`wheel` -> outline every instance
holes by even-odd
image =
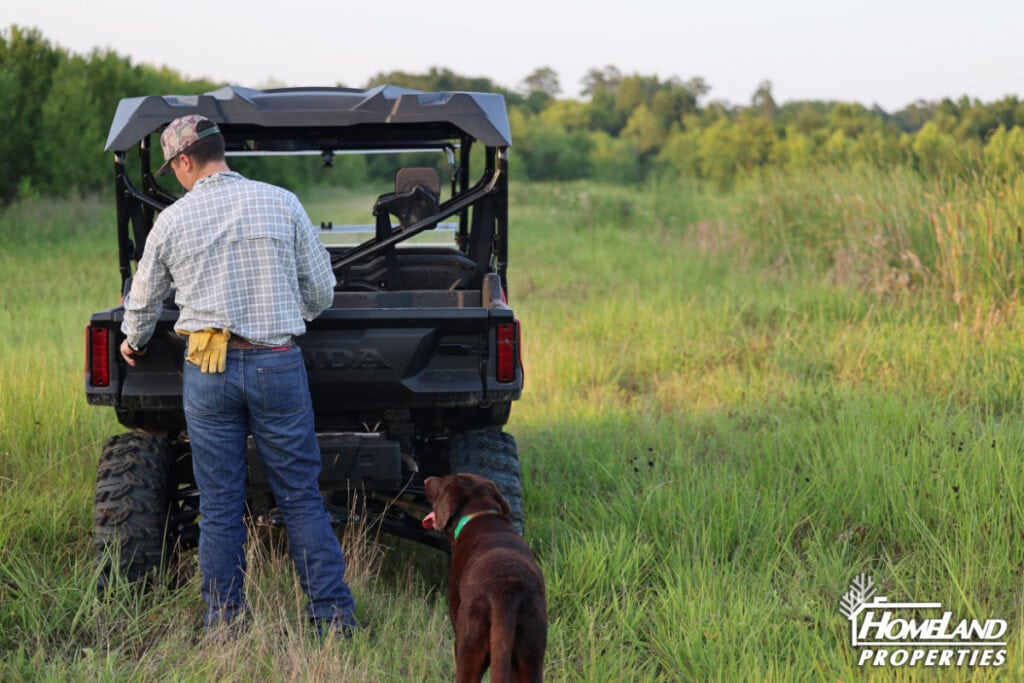
[[[522,500],[520,472],[516,444],[512,435],[502,432],[500,427],[489,427],[482,429],[470,430],[455,435],[451,440],[449,452],[449,464],[451,473],[468,473],[481,475],[493,481],[509,503],[513,525],[521,536],[523,529]]]
[[[171,459],[169,445],[166,439],[142,433],[128,433],[112,437],[103,445],[98,469],[94,513],[94,545],[98,564],[102,565],[99,580],[100,587],[104,588],[109,582],[113,562],[118,560],[120,573],[131,582],[154,582],[166,568],[173,545],[169,543],[168,516],[171,500],[169,483]]]

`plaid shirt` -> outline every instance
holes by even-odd
[[[153,334],[163,301],[173,283],[176,288],[175,301],[181,310],[175,328],[186,332],[219,327],[259,345],[280,346],[306,331],[304,320],[312,320],[332,303],[335,280],[328,254],[295,194],[275,186],[247,179],[234,172],[222,172],[197,181],[191,192],[161,212],[148,238],[128,295],[125,299],[122,329],[132,347],[141,348]]]

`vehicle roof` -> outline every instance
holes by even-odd
[[[126,151],[147,136],[180,116],[200,114],[219,124],[227,137],[232,127],[249,131],[271,128],[288,128],[296,131],[311,128],[349,130],[351,134],[338,139],[357,140],[367,137],[385,139],[395,135],[408,140],[418,135],[430,139],[458,138],[465,134],[491,147],[511,146],[511,134],[504,99],[500,94],[468,92],[426,92],[385,85],[366,90],[339,88],[288,88],[263,91],[236,86],[229,86],[201,95],[183,96],[177,95],[124,98],[118,105],[105,146],[105,151]]]

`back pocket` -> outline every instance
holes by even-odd
[[[186,412],[194,415],[201,416],[217,414],[223,412],[225,401],[224,397],[226,377],[226,373],[202,373],[200,369],[186,360],[185,378],[183,396],[183,407]]]
[[[263,367],[257,369],[264,410],[269,414],[282,415],[294,414],[309,409],[311,403],[309,390],[302,360],[297,361],[278,367]]]

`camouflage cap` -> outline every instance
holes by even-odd
[[[194,114],[174,119],[161,134],[161,144],[165,162],[157,171],[158,176],[166,175],[170,170],[170,162],[189,147],[201,139],[220,132],[218,127],[203,116]],[[203,122],[210,122],[211,126],[199,131],[199,125]]]

